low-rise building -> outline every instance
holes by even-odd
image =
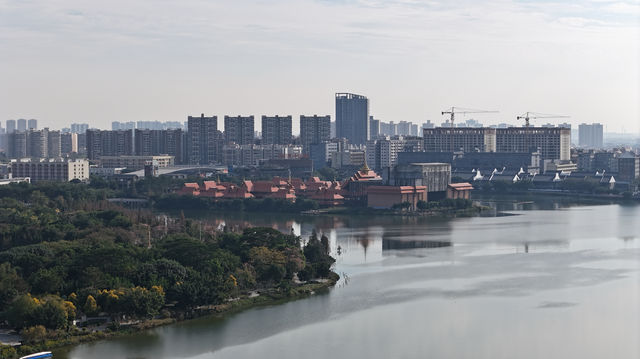
[[[474,187],[469,183],[466,182],[462,183],[453,183],[448,185],[447,190],[447,198],[452,199],[470,199],[471,191]]]
[[[426,186],[430,198],[437,199],[441,199],[445,197],[448,184],[451,182],[451,164],[447,163],[412,163],[410,164],[398,165],[382,173],[383,177],[388,185],[395,186]]]
[[[331,167],[337,169],[345,167],[362,167],[365,163],[365,152],[360,150],[350,150],[348,151],[333,152],[330,154],[331,158]]]
[[[13,178],[29,177],[31,182],[46,181],[50,181],[67,182],[73,180],[86,181],[89,177],[89,162],[84,159],[67,160],[57,159],[22,159],[20,160],[15,160],[11,162],[11,170]]]
[[[405,203],[409,203],[408,209],[412,210],[416,210],[418,201],[427,201],[427,188],[424,186],[369,186],[367,192],[367,203],[368,207],[382,209],[387,208],[391,208],[395,205]]]
[[[100,156],[100,163],[101,167],[114,168],[118,168],[123,167],[129,169],[139,170],[144,168],[147,163],[152,163],[159,168],[169,167],[174,166],[174,156],[164,155],[158,156]]]

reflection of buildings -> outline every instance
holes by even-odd
[[[385,239],[383,236],[382,245],[382,250],[404,250],[408,249],[429,248],[435,248],[448,247],[452,246],[451,242],[445,241],[434,241],[426,240],[428,241],[416,240],[409,240]]]

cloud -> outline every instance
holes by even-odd
[[[497,123],[506,121],[511,112],[536,111],[570,113],[579,121],[608,121],[618,127],[639,119],[638,98],[638,4],[632,1],[495,1],[343,0],[129,1],[91,2],[75,0],[22,1],[0,0],[0,48],[0,75],[7,87],[0,95],[0,116],[11,119],[29,111],[59,123],[84,112],[97,113],[90,105],[108,100],[89,99],[85,88],[92,87],[94,96],[129,96],[121,100],[122,107],[94,117],[103,127],[115,116],[125,118],[145,116],[167,120],[185,117],[190,110],[200,113],[205,106],[219,113],[332,113],[331,92],[351,89],[368,94],[372,99],[372,111],[383,118],[421,122],[429,119],[439,122],[438,110],[453,103],[481,107],[502,107],[505,118],[494,118]],[[49,93],[54,87],[58,93],[55,104]]]

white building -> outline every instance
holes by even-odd
[[[31,182],[46,181],[68,182],[74,180],[86,181],[89,177],[89,162],[85,159],[66,160],[58,159],[23,159],[19,160],[13,160],[11,163],[12,178],[22,178],[29,177]]]

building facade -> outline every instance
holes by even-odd
[[[37,130],[38,128],[37,119],[29,119],[27,122],[27,128],[30,130]]]
[[[319,115],[308,116],[300,115],[300,141],[303,147],[303,149],[307,154],[310,150],[310,145],[319,144],[330,139],[330,116],[317,116]]]
[[[599,123],[586,124],[584,123],[579,125],[578,139],[580,147],[591,148],[596,149],[603,148],[603,125]]]
[[[496,152],[497,148],[496,129],[488,128],[447,128],[440,127],[436,128],[423,128],[424,151],[431,152],[451,152],[455,151],[470,152]]]
[[[84,159],[69,160],[51,159],[24,159],[11,162],[13,177],[29,177],[31,182],[46,181],[67,182],[73,180],[86,181],[89,177],[89,162]]]
[[[61,149],[61,132],[57,130],[48,131],[47,138],[47,150],[49,158],[54,158],[61,157],[62,154]]]
[[[68,132],[70,133],[62,133],[60,137],[60,145],[61,149],[60,150],[62,155],[67,155],[73,153],[78,153],[78,133]]]
[[[151,164],[155,167],[161,168],[174,166],[174,157],[169,155],[147,156],[125,155],[121,156],[100,156],[100,166],[104,168],[125,168],[135,170],[143,169],[146,165]]]
[[[224,134],[225,144],[228,144],[232,142],[240,145],[253,144],[254,140],[254,116],[224,116]]]
[[[616,178],[619,180],[631,182],[640,179],[640,157],[634,154],[635,153],[625,152],[620,155],[618,159],[618,175]]]
[[[543,160],[552,160],[569,161],[571,156],[570,152],[571,140],[571,129],[555,127],[556,128],[528,127],[512,127],[504,129],[496,129],[496,152],[521,152],[530,153],[540,149],[541,155]]]
[[[220,133],[217,129],[217,116],[206,117],[202,113],[201,116],[188,116],[187,125],[188,130],[187,135],[187,160],[189,164],[200,164],[202,165],[215,163],[219,161],[219,149],[221,145]]]
[[[262,115],[262,144],[266,145],[273,144],[286,145],[292,143],[292,116],[268,116]]]
[[[351,144],[364,144],[370,139],[369,116],[369,101],[365,96],[348,93],[336,93],[335,97],[336,103],[336,137],[348,139]]]
[[[87,158],[90,160],[96,160],[103,156],[130,156],[134,154],[133,137],[133,130],[123,130],[109,131],[93,129],[86,130],[86,142]]]

